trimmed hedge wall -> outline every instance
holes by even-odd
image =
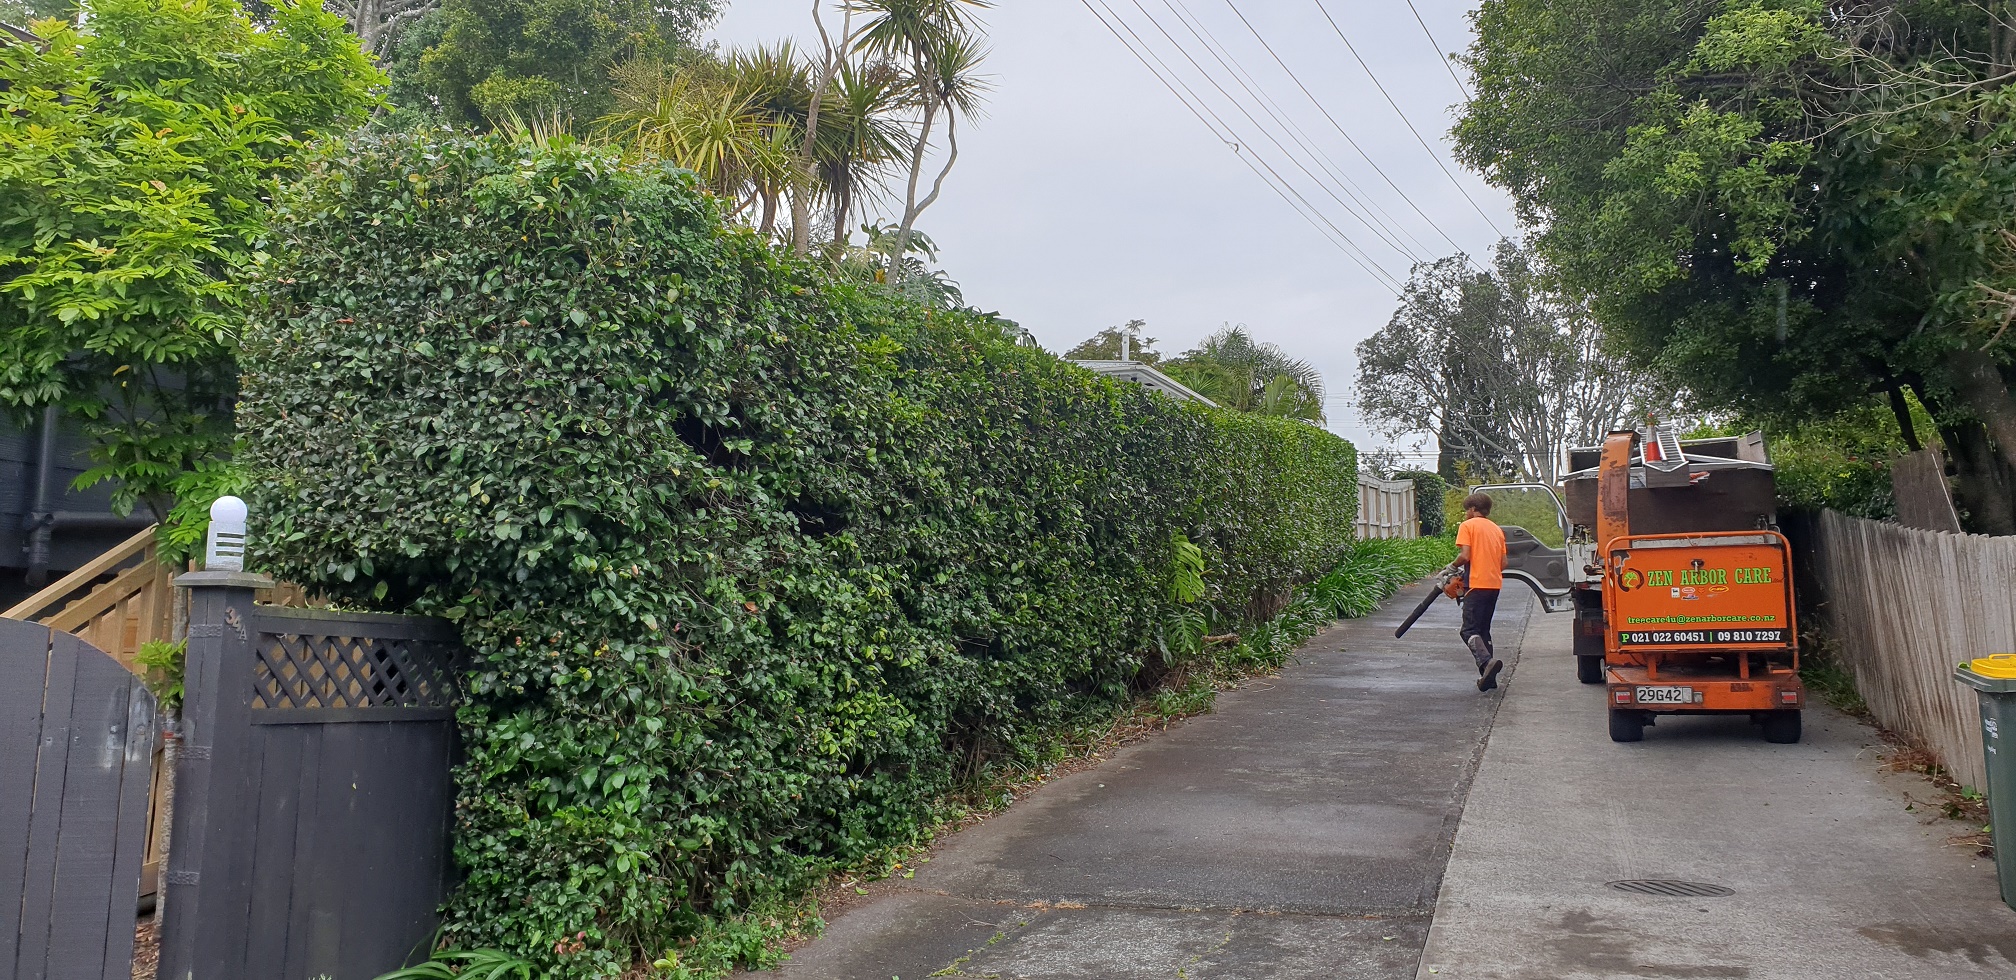
[[[1356,459],[1350,444],[1304,423],[1215,412],[1092,375],[1041,351],[1013,345],[987,316],[927,310],[828,279],[724,222],[690,175],[560,141],[544,147],[432,133],[360,139],[325,153],[279,203],[265,285],[244,343],[241,423],[260,567],[356,604],[449,616],[478,656],[465,708],[456,851],[466,879],[447,911],[448,940],[529,954],[568,977],[612,977],[821,872],[918,833],[938,800],[990,760],[1032,756],[1061,725],[1114,709],[1167,670],[1172,625],[1199,619],[1174,586],[1184,539],[1202,547],[1218,625],[1276,607],[1350,553]]]

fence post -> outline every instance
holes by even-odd
[[[213,800],[252,799],[249,789],[258,769],[247,756],[248,740],[244,737],[254,685],[252,620],[255,590],[273,587],[271,578],[237,571],[209,571],[181,574],[174,584],[191,590],[182,728],[183,742],[176,769],[175,835],[162,888],[165,896],[158,977],[162,980],[226,980],[242,973],[244,948],[230,946],[226,937],[241,935],[250,910],[250,842],[225,839],[242,822],[211,813]]]

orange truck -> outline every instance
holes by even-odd
[[[1553,548],[1522,527],[1508,526],[1507,577],[1525,582],[1540,594],[1549,611],[1574,611],[1578,679],[1606,685],[1610,735],[1616,742],[1636,742],[1661,717],[1679,714],[1742,714],[1761,726],[1768,742],[1799,742],[1805,693],[1801,682],[1789,544],[1776,525],[1773,471],[1760,434],[1728,439],[1681,440],[1654,427],[1645,437],[1631,431],[1611,432],[1600,447],[1571,450],[1563,508],[1550,489],[1529,484],[1482,487],[1497,496],[1544,491],[1559,517],[1562,547]],[[1519,516],[1531,522],[1535,507],[1525,506]]]

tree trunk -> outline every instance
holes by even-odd
[[[835,196],[836,200],[833,216],[833,241],[835,245],[846,245],[850,237],[846,222],[846,216],[851,209],[852,186],[851,181],[844,174],[836,172]]]
[[[777,211],[777,194],[773,191],[765,191],[761,193],[763,205],[762,215],[759,230],[767,238],[774,230],[774,224]]]
[[[793,250],[801,256],[810,250],[810,199],[816,180],[813,163],[819,116],[824,97],[837,70],[839,59],[846,56],[845,47],[851,38],[852,5],[845,5],[841,43],[836,47],[823,25],[819,10],[824,0],[814,0],[812,14],[824,48],[824,57],[819,78],[813,90],[807,112],[807,121],[794,174],[791,194],[792,234]]]
[[[930,135],[935,123],[939,103],[928,94],[924,106],[924,113],[918,139],[913,151],[906,191],[904,215],[899,228],[897,243],[897,258],[907,255],[915,221],[918,214],[917,193],[928,149]]]
[[[1956,493],[1969,511],[1969,528],[1981,534],[2016,535],[2016,403],[1994,359],[1984,352],[1965,347],[1949,356],[1947,363],[1955,395],[1977,422],[1947,428],[1948,447],[1958,471]]]

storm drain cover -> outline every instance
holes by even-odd
[[[1672,880],[1639,879],[1614,881],[1608,883],[1609,888],[1629,893],[1660,897],[1726,897],[1734,894],[1733,889],[1713,884]]]

